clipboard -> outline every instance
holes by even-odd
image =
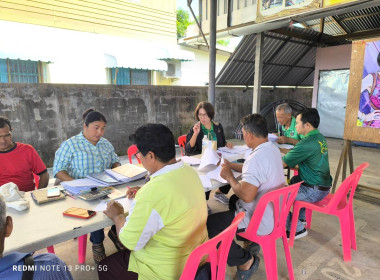
[[[44,189],[32,191],[31,194],[32,197],[35,202],[39,204],[48,203],[46,202],[54,201],[58,200],[65,199],[65,196],[61,191],[59,196],[51,197],[48,198],[47,196],[48,190],[49,189],[45,188]]]

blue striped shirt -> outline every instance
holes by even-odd
[[[63,142],[58,150],[56,151],[55,156],[53,169],[54,177],[59,172],[63,170],[67,172],[72,177],[75,179],[83,178],[87,175],[96,172],[101,172],[111,167],[114,163],[119,162],[119,159],[116,154],[112,145],[109,141],[102,137],[95,146],[84,137],[82,132]]]

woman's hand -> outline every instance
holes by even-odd
[[[199,133],[201,128],[200,123],[201,122],[196,122],[198,123],[194,124],[193,128],[194,134],[195,135],[197,136]]]
[[[142,187],[128,187],[126,194],[126,197],[130,199],[131,199],[135,198],[137,191]]]

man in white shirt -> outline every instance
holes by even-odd
[[[221,175],[231,186],[235,194],[230,198],[230,210],[225,212],[216,213],[208,217],[207,226],[210,238],[214,237],[230,225],[236,214],[240,212],[244,211],[246,215],[243,221],[238,225],[238,232],[245,231],[248,225],[260,198],[268,192],[284,187],[285,183],[281,155],[280,151],[275,145],[268,141],[268,135],[267,124],[265,118],[258,114],[253,114],[245,117],[241,120],[243,134],[245,143],[252,149],[252,152],[243,164],[233,163],[226,161],[221,170]],[[230,250],[227,262],[229,266],[237,266],[237,270],[236,279],[248,279],[257,270],[259,263],[259,259],[251,248],[248,250],[242,248],[233,241]],[[258,232],[261,235],[269,234],[273,229],[273,208],[268,207],[263,216]],[[242,179],[240,182],[235,179],[232,173],[232,169],[237,171],[242,172]]]

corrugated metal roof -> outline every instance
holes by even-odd
[[[294,86],[313,86],[314,72],[317,46],[329,46],[347,44],[352,40],[358,39],[363,32],[370,36],[372,31],[379,36],[380,33],[380,5],[339,15],[329,16],[324,18],[323,34],[320,33],[320,19],[315,19],[300,23],[307,28],[302,29],[296,27],[280,29],[270,32],[265,32],[263,51],[262,85],[277,86],[283,85]],[[234,52],[220,72],[216,80],[216,84],[221,85],[253,85],[255,56],[256,34],[251,34],[244,37]]]
[[[314,73],[316,52],[315,42],[278,34],[271,32],[266,32],[264,37],[263,56],[262,85],[297,85],[311,86],[313,81],[307,78]],[[251,34],[243,38],[241,42],[223,68],[217,78],[217,85],[244,85],[248,86],[253,84],[254,74],[256,34]],[[309,34],[313,31],[305,30],[305,33]],[[305,80],[309,81],[306,84]]]

